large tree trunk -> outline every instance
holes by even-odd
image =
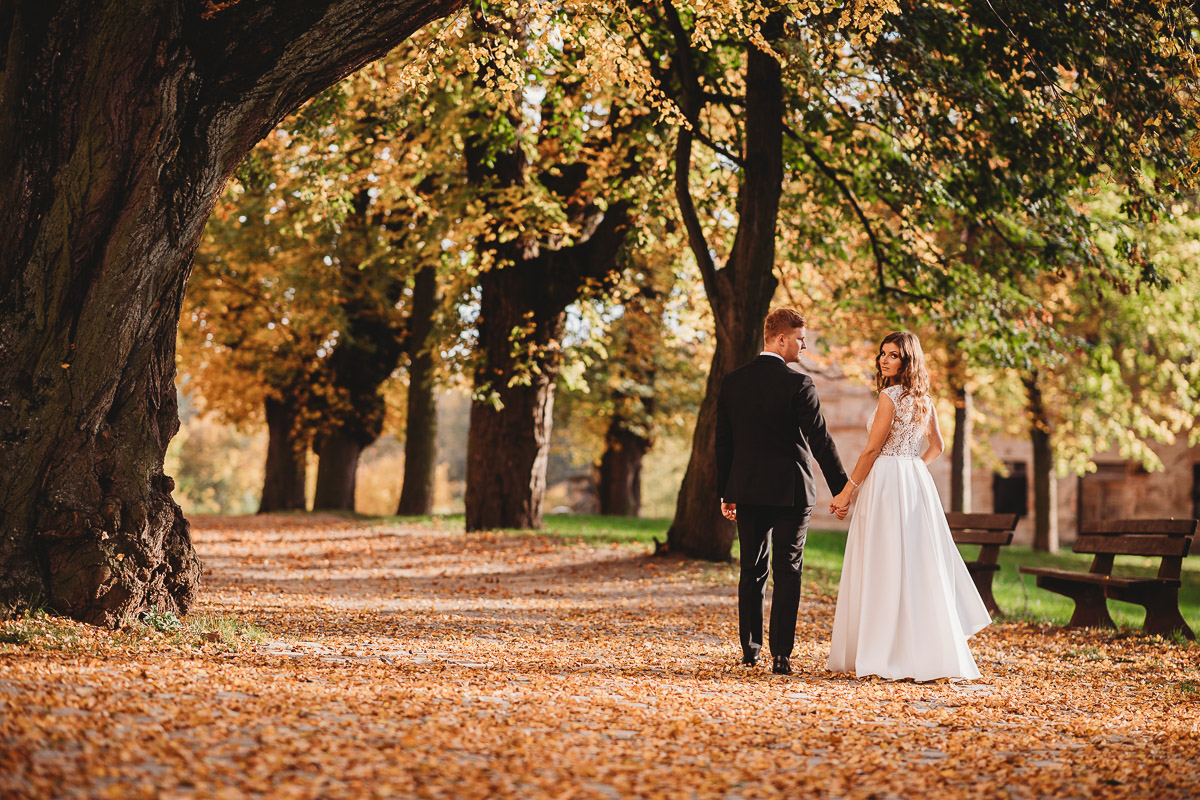
[[[722,561],[730,559],[736,528],[720,515],[716,475],[715,452],[716,397],[724,374],[750,360],[762,345],[762,325],[777,284],[774,271],[776,225],[783,180],[783,83],[779,62],[756,46],[749,46],[747,55],[744,168],[739,193],[739,221],[734,243],[725,266],[716,270],[687,186],[691,157],[692,133],[680,128],[676,156],[676,193],[694,254],[699,262],[716,324],[716,347],[703,400],[698,415],[690,460],[680,489],[675,515],[668,533],[669,549],[693,557]],[[684,112],[691,117],[696,113],[699,89],[684,73]],[[763,27],[768,40],[779,33],[782,21],[776,14]],[[681,43],[679,60],[692,57]],[[682,36],[676,23],[676,40]]]
[[[467,531],[501,528],[540,528],[542,524],[549,439],[552,427],[555,384],[561,369],[562,338],[567,308],[590,283],[598,283],[611,274],[628,228],[628,204],[623,201],[610,204],[589,238],[563,250],[544,250],[528,260],[510,255],[505,266],[491,269],[479,276],[481,299],[478,324],[481,360],[475,374],[475,398],[471,409],[467,451],[465,506]],[[514,348],[513,331],[520,331],[519,348]]]
[[[467,531],[501,528],[540,528],[542,524],[549,440],[552,424],[555,383],[560,369],[560,352],[557,346],[565,318],[565,305],[546,296],[544,283],[530,264],[513,264],[481,275],[480,343],[485,358],[474,376],[477,396],[471,407],[467,452],[465,504]],[[536,326],[529,334],[537,363],[523,366],[514,360],[510,331],[529,327],[530,314],[536,315]],[[519,369],[527,378],[513,382]]]
[[[359,438],[341,428],[325,435],[320,443],[317,477],[313,506],[313,510],[336,510],[355,511],[356,476],[360,457],[364,447]]]
[[[641,507],[642,463],[651,443],[648,439],[629,429],[625,420],[613,419],[606,436],[605,450],[602,456],[599,469],[599,509],[601,514],[638,517]]]
[[[373,347],[363,351],[351,334],[341,340],[331,359],[330,370],[337,399],[333,408],[328,410],[329,421],[317,438],[314,448],[319,457],[313,510],[337,510],[354,511],[357,468],[362,451],[381,435],[386,406],[379,389],[385,377],[380,377],[379,371],[395,363],[395,356],[381,356]],[[375,356],[385,359],[377,362]]]
[[[369,219],[370,197],[364,190],[355,197],[354,213],[348,216],[338,240],[338,262],[344,320],[339,341],[327,362],[331,390],[317,442],[319,462],[313,509],[354,511],[357,468],[362,451],[376,441],[382,433],[387,406],[381,388],[397,368],[408,341],[407,322],[398,312],[408,281],[396,273],[367,265],[377,242],[376,224]]]
[[[668,544],[671,550],[693,557],[716,561],[728,561],[737,535],[735,526],[720,516],[715,453],[716,401],[721,379],[732,369],[747,362],[762,348],[761,328],[747,323],[745,335],[718,340],[694,431],[690,459],[680,488],[674,517],[668,532]],[[765,315],[767,302],[756,314],[760,321]]]
[[[1059,545],[1057,510],[1057,483],[1054,473],[1051,423],[1038,382],[1038,377],[1036,373],[1024,379],[1028,395],[1028,408],[1031,425],[1030,431],[1033,454],[1034,529],[1033,549],[1053,553],[1058,551]]]
[[[971,451],[973,439],[973,424],[972,420],[973,402],[972,392],[959,381],[955,387],[955,420],[951,451],[951,512],[970,512],[972,507],[971,487],[972,477],[972,462]]]
[[[497,392],[501,408],[477,402],[471,406],[466,472],[466,530],[473,531],[501,528],[536,529],[542,527],[546,481],[546,468],[553,409],[554,381],[548,376],[540,376],[529,385],[520,385]]]
[[[430,266],[419,271],[415,277],[409,326],[410,356],[405,445],[404,473],[397,515],[429,515],[433,511],[437,432],[436,365],[432,332],[436,320],[438,303],[436,270]]]
[[[264,485],[258,513],[265,513],[288,510],[306,510],[306,460],[307,448],[297,433],[297,416],[292,403],[269,399],[264,403],[268,430],[268,447],[264,475]]]
[[[176,329],[184,286],[206,218],[238,160],[284,116],[318,91],[383,53],[423,24],[458,7],[457,0],[383,3],[362,1],[217,3],[130,0],[104,4],[73,2],[9,4],[0,15],[5,65],[0,87],[0,307],[0,477],[0,606],[19,609],[39,601],[80,620],[113,627],[151,606],[183,613],[193,601],[201,569],[184,518],[170,495],[174,482],[162,472],[164,452],[178,425],[173,381]]]
[[[585,162],[559,164],[563,177],[533,175],[524,148],[512,144],[513,130],[520,131],[524,121],[511,111],[487,120],[493,129],[473,135],[466,147],[467,176],[487,202],[499,201],[498,216],[510,213],[513,195],[537,179],[565,202],[566,211],[586,234],[569,246],[553,250],[533,232],[489,244],[495,264],[479,276],[480,310],[478,322],[479,354],[468,438],[465,501],[467,531],[501,528],[540,528],[542,524],[549,439],[552,426],[555,383],[561,369],[562,337],[567,308],[590,286],[604,286],[617,270],[617,259],[629,226],[630,201],[597,197],[585,183],[591,167]],[[481,122],[492,112],[480,111]]]

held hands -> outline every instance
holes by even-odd
[[[844,520],[848,512],[851,502],[853,491],[853,487],[848,483],[842,491],[837,496],[833,498],[830,504],[830,512],[840,520]]]
[[[727,519],[731,521],[736,521],[737,517],[736,508],[736,503],[731,503],[721,502],[721,514]]]

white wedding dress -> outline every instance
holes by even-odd
[[[953,541],[935,484],[919,453],[931,418],[916,419],[915,401],[896,385],[883,390],[896,405],[895,417],[882,451],[861,485],[851,521],[840,582],[828,666],[831,671],[922,681],[944,678],[978,679],[980,674],[966,640],[992,621]]]

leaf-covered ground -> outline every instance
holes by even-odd
[[[1192,797],[1200,795],[1200,648],[1131,634],[1072,632],[1021,623],[995,625],[972,640],[985,679],[973,684],[862,681],[823,669],[835,600],[808,588],[802,602],[793,677],[738,666],[733,570],[652,557],[643,545],[613,545],[509,534],[466,535],[455,529],[313,517],[196,519],[194,537],[207,566],[201,609],[177,631],[167,617],[114,634],[46,617],[7,622],[0,632],[0,797],[29,798],[324,798],[925,797]]]

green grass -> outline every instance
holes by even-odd
[[[267,632],[261,628],[233,617],[201,614],[194,614],[183,618],[181,628],[170,635],[178,644],[193,643],[217,643],[220,647],[235,650],[264,641],[267,637]]]
[[[631,518],[595,515],[557,514],[545,516],[543,528],[536,531],[513,529],[504,532],[519,535],[549,535],[595,543],[644,543],[652,546],[655,536],[660,541],[665,541],[669,520],[653,518]],[[379,521],[439,529],[462,530],[465,523],[463,514],[416,517],[381,517]]]
[[[119,646],[136,647],[160,645],[182,649],[197,648],[219,651],[236,651],[265,639],[267,634],[262,629],[234,618],[199,614],[178,618],[173,613],[152,611],[143,621],[131,621],[117,631],[106,631],[56,616],[42,609],[36,609],[0,623],[0,653],[16,650],[50,650],[76,654],[89,653],[109,643]]]
[[[641,543],[652,544],[656,537],[660,542],[665,541],[670,520],[665,519],[612,517],[614,516],[557,514],[546,516],[542,533],[582,540],[591,543]]]
[[[80,636],[71,622],[48,613],[43,609],[37,608],[28,611],[15,618],[0,622],[0,652],[11,649],[15,646],[40,649],[69,651],[80,646]]]
[[[1026,565],[1087,571],[1092,556],[1075,554],[1067,550],[1054,554],[1038,552],[1023,546],[1002,547],[1000,559],[1001,568],[994,578],[994,596],[1008,619],[1065,624],[1071,616],[1073,602],[1068,598],[1037,588],[1035,578],[1019,574],[1017,566]],[[596,543],[642,543],[652,547],[654,538],[664,541],[670,520],[586,515],[547,515],[543,529],[533,535],[549,535]],[[805,589],[827,594],[837,593],[846,538],[842,531],[810,530],[805,552]],[[1194,630],[1200,630],[1200,556],[1184,559],[1180,605],[1182,614]],[[1140,629],[1144,619],[1144,608],[1115,600],[1108,603],[1115,622],[1121,627]],[[1128,575],[1155,575],[1158,558],[1117,557],[1114,573]],[[388,518],[398,521],[462,530],[463,517],[454,515],[428,518]],[[978,546],[961,546],[960,550],[968,561],[976,557]],[[736,541],[733,550],[734,560],[739,556]]]

